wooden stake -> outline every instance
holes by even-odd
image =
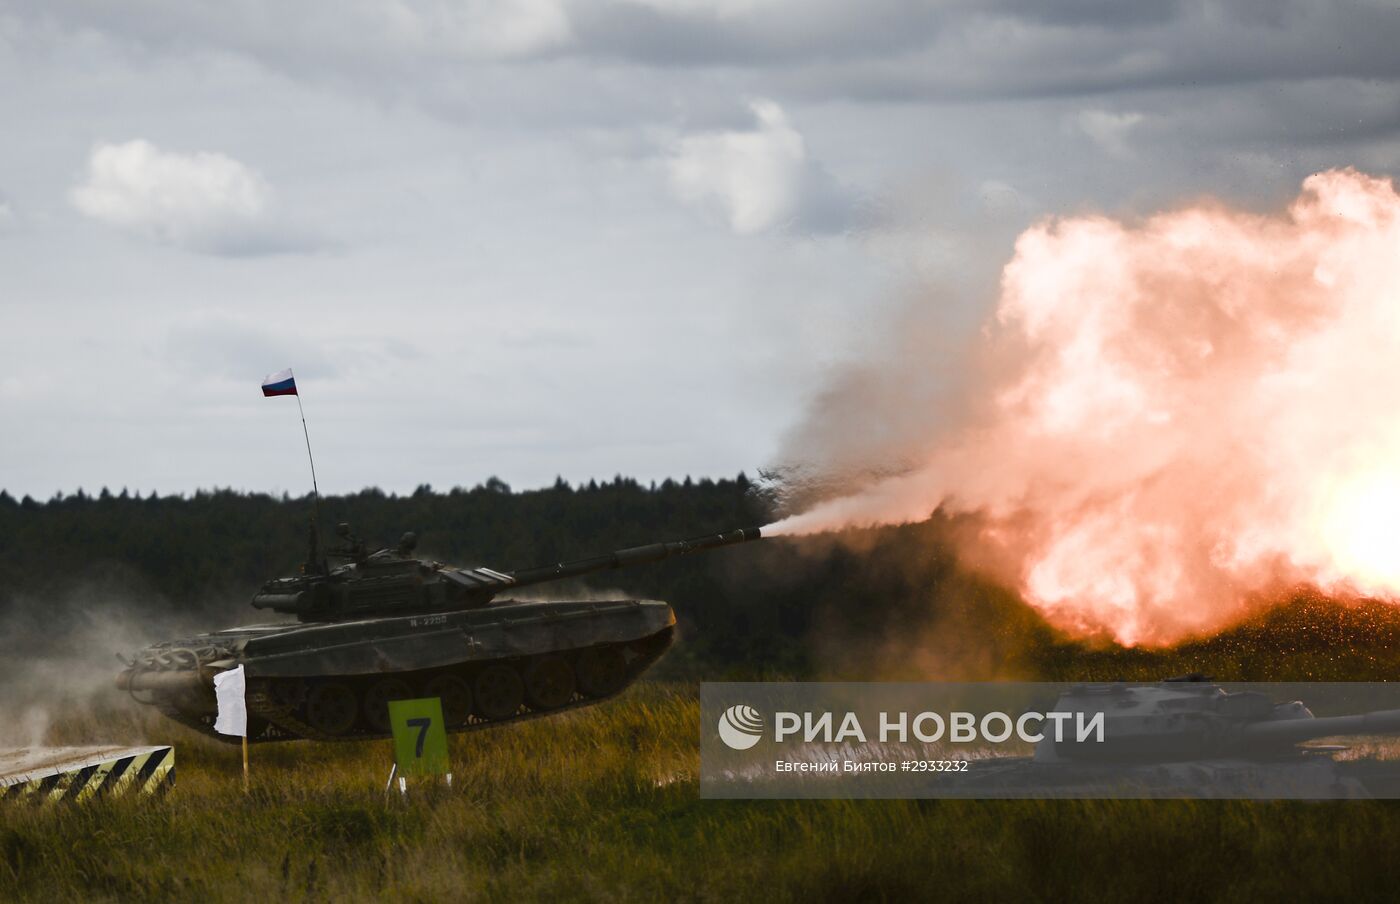
[[[245,733],[242,737],[242,754],[243,776],[243,782],[245,793],[248,791],[249,787],[248,741],[245,728]]]

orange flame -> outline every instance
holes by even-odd
[[[1224,627],[1246,615],[1252,598],[1304,582],[1336,595],[1366,594],[1400,601],[1400,200],[1391,182],[1348,169],[1313,174],[1284,214],[1265,217],[1206,202],[1131,223],[1098,216],[1048,221],[1023,232],[1005,269],[995,319],[986,332],[987,382],[974,388],[975,415],[933,437],[913,470],[780,522],[764,533],[805,533],[847,526],[922,520],[936,508],[982,515],[977,551],[1008,560],[1024,597],[1059,626],[1081,633],[1108,632],[1122,644],[1161,644]]]

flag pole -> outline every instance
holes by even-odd
[[[243,784],[245,793],[249,790],[249,771],[248,748],[248,741],[245,726],[245,732],[242,736],[242,745]]]
[[[298,390],[295,394],[303,427],[313,483],[313,521],[318,539],[319,539],[319,492],[314,464],[304,412]]]

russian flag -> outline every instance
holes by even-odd
[[[262,385],[263,396],[268,397],[294,395],[298,394],[292,370],[288,368],[271,374],[264,378]]]

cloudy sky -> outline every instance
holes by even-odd
[[[1400,15],[1394,2],[1015,0],[847,0],[346,0],[183,2],[179,0],[0,0],[0,425],[0,486],[15,494],[118,487],[175,492],[215,486],[299,492],[307,485],[295,402],[259,396],[262,375],[291,365],[299,376],[324,490],[471,485],[493,474],[526,488],[564,477],[727,475],[769,464],[816,394],[850,362],[870,361],[912,305],[950,341],[977,328],[1016,233],[1044,216],[1098,210],[1131,215],[1209,193],[1262,211],[1292,198],[1306,173],[1345,164],[1386,176],[1400,172]]]

